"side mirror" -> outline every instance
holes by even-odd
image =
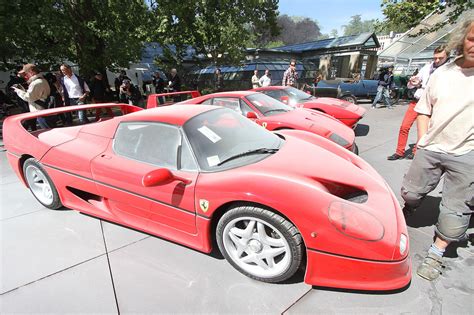
[[[280,99],[280,101],[286,104],[288,104],[289,100],[289,97],[287,96],[281,96]]]
[[[142,179],[142,185],[145,187],[149,187],[166,184],[176,180],[180,181],[187,185],[191,183],[192,181],[175,175],[168,169],[164,168],[160,168],[152,171],[146,174]]]
[[[246,116],[247,118],[252,119],[256,119],[258,118],[255,112],[248,112]]]

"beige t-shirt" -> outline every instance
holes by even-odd
[[[427,85],[425,92],[421,97],[414,110],[420,114],[431,115],[429,122],[427,133],[419,140],[417,147],[432,151],[457,155],[462,155],[467,153],[474,149],[474,68],[461,68],[454,61],[437,69],[431,76]]]

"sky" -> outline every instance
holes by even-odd
[[[342,26],[348,23],[352,16],[360,14],[363,20],[376,19],[383,20],[384,17],[380,5],[382,0],[279,0],[279,9],[280,15],[299,16],[306,17],[317,20],[321,28],[321,33],[330,33],[332,29],[337,29],[339,35],[343,34]]]

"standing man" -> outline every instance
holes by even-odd
[[[155,93],[160,94],[164,93],[165,83],[164,79],[162,78],[161,77],[160,72],[156,71],[154,76],[153,78],[153,82],[155,89]],[[160,96],[158,99],[158,100],[160,104],[164,104],[165,100],[164,97]]]
[[[92,79],[90,83],[90,94],[93,103],[104,103],[108,101],[108,94],[110,90],[108,83],[103,79],[103,74],[99,71],[95,71]],[[96,112],[95,119],[97,121],[99,120],[103,110],[99,108],[94,111]],[[109,117],[113,117],[113,113],[110,107],[104,108],[109,116]]]
[[[120,101],[120,94],[119,96],[120,87],[122,84],[124,80],[132,80],[126,75],[126,71],[125,70],[121,70],[119,76],[115,78],[114,83],[115,91],[117,100]]]
[[[221,71],[218,67],[215,71],[214,83],[215,87],[215,91],[217,92],[221,92],[223,91],[224,83],[223,74],[222,76]]]
[[[405,154],[405,149],[410,129],[416,119],[418,114],[414,109],[417,102],[424,90],[432,73],[439,67],[446,63],[450,52],[446,50],[446,45],[441,45],[434,50],[434,61],[424,66],[418,74],[410,78],[410,82],[414,83],[419,86],[414,95],[415,99],[410,102],[402,122],[399,132],[398,142],[396,152],[390,156],[387,157],[388,160],[394,160],[403,159]],[[412,152],[405,157],[412,160],[416,151],[416,145]]]
[[[170,90],[170,92],[180,92],[181,90],[181,82],[180,78],[177,73],[177,71],[174,67],[171,71],[170,81],[169,82],[168,86]],[[177,95],[173,97],[174,102],[178,102],[181,101],[181,96],[179,95]]]
[[[289,68],[284,72],[282,83],[283,86],[289,86],[296,87],[298,78],[298,74],[296,70],[296,60],[292,59],[291,59]]]
[[[66,64],[62,64],[60,67],[60,71],[62,72],[63,76],[60,81],[63,90],[64,104],[65,106],[82,105],[85,101],[90,92],[90,90],[86,82],[82,78],[75,75],[72,70],[70,66]],[[89,122],[87,118],[84,110],[78,111],[79,120],[83,125]],[[66,114],[66,120],[68,124],[72,124],[72,116],[70,112]]]
[[[24,101],[28,102],[29,110],[30,112],[34,112],[40,110],[47,109],[46,101],[49,96],[51,91],[49,84],[45,78],[41,75],[39,70],[37,66],[33,64],[25,64],[19,74],[23,76],[25,80],[27,80],[28,85],[28,89],[26,91],[14,85],[12,87],[15,93]],[[45,117],[38,117],[37,121],[40,127],[45,129],[50,128],[47,123]],[[32,129],[36,130],[36,124],[32,125]]]
[[[252,88],[254,88],[254,89],[259,87],[260,86],[259,83],[258,70],[254,70],[254,74],[251,79],[252,84]]]
[[[387,73],[381,73],[380,77],[378,82],[377,93],[372,105],[371,108],[376,108],[376,105],[382,97],[388,109],[393,109],[393,108],[390,101],[390,88],[393,82],[393,66],[389,66]]]
[[[444,174],[444,181],[440,211],[435,231],[435,239],[422,263],[417,269],[417,274],[421,277],[428,280],[435,280],[441,273],[445,249],[450,243],[467,239],[466,233],[474,206],[474,94],[472,88],[474,84],[474,18],[470,17],[455,30],[452,34],[450,46],[456,48],[459,56],[452,62],[441,67],[431,76],[424,92],[414,109],[418,114],[417,122],[418,128],[418,151],[404,179],[401,191],[405,204],[404,211],[408,216],[421,202],[423,197],[435,188]]]
[[[263,87],[270,86],[271,84],[271,78],[270,71],[267,69],[266,68],[264,76],[261,77],[259,81],[259,85]]]

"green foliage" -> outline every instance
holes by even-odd
[[[283,46],[286,44],[282,41],[270,41],[272,42],[268,42],[268,44],[263,48],[273,48]]]
[[[267,32],[273,35],[278,33],[276,22],[276,14],[278,6],[278,0],[190,0],[183,2],[168,0],[150,2],[155,20],[153,30],[153,39],[164,47],[166,60],[178,67],[182,64],[188,47],[192,46],[196,51],[196,55],[207,56],[217,65],[228,63],[234,64],[239,62],[244,58],[246,45],[254,38],[258,37]]]
[[[264,31],[263,35],[255,39],[255,47],[268,47],[269,42],[277,42],[281,41],[284,45],[288,45],[305,42],[316,40],[321,36],[320,27],[317,21],[306,17],[282,15],[277,17],[277,26],[280,31],[278,35],[274,36],[269,36]]]
[[[352,16],[348,24],[343,26],[344,32],[344,36],[351,35],[355,35],[367,32],[374,32],[375,28],[375,20],[366,20],[362,21],[361,16],[362,15],[356,15]]]
[[[447,21],[440,22],[430,28],[422,28],[419,33],[415,34],[414,36],[433,32],[448,24],[453,24],[463,12],[474,8],[473,1],[471,0],[455,0],[447,1],[446,4],[441,4],[439,0],[425,0],[421,1],[413,0],[382,0],[381,6],[386,20],[377,23],[377,30],[385,33],[391,31],[400,32],[404,32],[416,26],[427,16],[432,12],[436,12],[440,13],[444,12],[448,9],[452,10],[448,15]]]
[[[8,19],[2,19],[0,31],[0,38],[1,62],[4,68],[10,68],[15,64],[26,62],[38,62],[43,63],[44,67],[52,66],[67,60],[78,64],[83,74],[88,74],[95,69],[103,71],[106,67],[128,67],[130,61],[136,60],[141,56],[142,45],[147,33],[145,26],[150,19],[148,8],[143,0],[130,0],[126,2],[115,0],[17,0],[6,2],[5,12],[8,13]]]

